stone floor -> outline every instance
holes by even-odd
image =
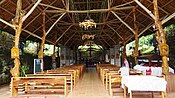
[[[75,88],[74,88],[72,93],[68,93],[70,94],[66,97],[69,98],[123,98],[123,94],[114,94],[114,96],[112,97],[110,97],[108,93],[105,89],[105,87],[102,83],[97,73],[96,72],[95,68],[89,68],[84,74],[84,75],[79,81],[76,85]],[[9,98],[10,96],[10,91],[8,83],[7,85],[0,86],[0,98]],[[140,92],[137,92],[133,93],[133,98],[152,98],[150,93],[145,92],[145,93]],[[175,93],[171,93],[169,94],[168,94],[166,98],[175,98]],[[26,97],[29,98],[59,98],[58,96],[56,97]],[[157,94],[154,94],[154,98],[161,98],[161,97],[159,93],[155,93]],[[64,97],[59,97],[62,98]],[[22,98],[21,96],[20,98]]]

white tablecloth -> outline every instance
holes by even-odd
[[[167,81],[166,83],[165,79],[154,76],[125,76],[123,77],[122,78],[122,86],[124,89],[124,84],[128,89],[128,93],[130,93],[132,91],[166,91],[166,87]]]
[[[138,65],[134,66],[134,69],[138,70],[143,72],[144,75],[146,75],[146,70],[150,70],[148,69],[151,68],[152,73],[151,74],[151,75],[156,76],[161,76],[162,74],[162,67],[148,67],[146,66],[145,66]],[[175,73],[174,72],[174,70],[173,69],[169,67],[169,72]]]

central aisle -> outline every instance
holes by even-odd
[[[81,79],[80,80],[76,85],[75,88],[74,88],[72,93],[69,93],[68,98],[110,98],[101,81],[97,73],[95,68],[88,68],[90,69],[85,69],[87,70],[84,74],[83,78]]]

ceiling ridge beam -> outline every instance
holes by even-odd
[[[44,12],[51,13],[58,13],[62,12],[73,13],[88,13],[86,12],[91,13],[96,13],[105,12],[109,12],[113,10],[113,11],[120,10],[126,10],[134,8],[134,6],[126,6],[128,7],[123,7],[117,8],[113,7],[108,9],[100,9],[86,10],[47,10]]]

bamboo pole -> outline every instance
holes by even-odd
[[[138,28],[136,18],[136,12],[134,11],[136,11],[134,7],[133,11],[134,21],[134,29],[135,33],[134,31],[135,41],[135,48],[134,52],[135,64],[138,64],[137,58],[138,56],[138,49],[139,45],[138,32]]]
[[[42,41],[40,47],[39,54],[38,52],[38,57],[39,59],[43,59],[43,54],[45,41],[46,40],[46,36],[45,23],[45,13],[43,13],[43,26],[42,24],[43,28],[43,32]]]
[[[169,71],[168,62],[169,51],[169,47],[166,42],[165,33],[165,31],[163,29],[161,21],[160,22],[158,8],[157,0],[153,0],[154,9],[155,19],[155,25],[157,30],[156,33],[156,39],[157,39],[160,52],[160,54],[162,57],[162,72],[165,73]]]
[[[19,50],[18,46],[19,46],[20,35],[22,30],[22,26],[23,22],[22,19],[24,15],[24,12],[23,14],[21,10],[22,8],[22,0],[18,0],[17,2],[16,15],[14,20],[13,23],[14,24],[16,28],[15,33],[14,47],[11,49],[11,57],[14,58],[14,67],[10,70],[10,74],[11,73],[13,77],[19,77],[20,75],[20,61]]]

